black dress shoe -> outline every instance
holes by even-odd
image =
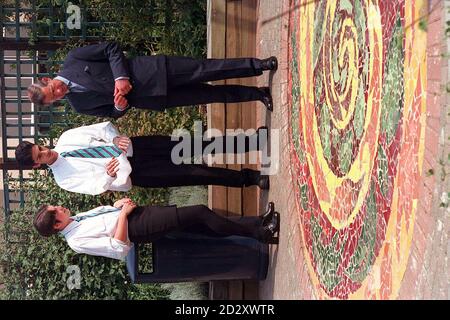
[[[272,219],[271,223],[268,224],[268,228],[271,229],[274,234],[274,235],[279,233],[280,229],[280,214],[277,212],[275,212],[272,218]]]
[[[270,187],[270,183],[269,176],[267,175],[260,175],[258,182],[258,185],[260,189],[264,190],[268,190]]]
[[[278,212],[275,212],[272,218],[272,220],[267,226],[263,226],[262,228],[261,235],[259,240],[264,243],[274,244],[278,244],[279,243],[279,239],[280,221],[280,216]]]
[[[262,221],[262,225],[265,226],[267,225],[272,221],[274,213],[275,213],[274,204],[273,202],[269,202],[267,208],[266,212],[264,214],[260,215],[260,217]]]
[[[270,88],[266,87],[261,87],[263,88],[259,88],[263,95],[262,94],[261,102],[265,105],[268,110],[272,112],[273,110],[273,101],[272,96],[270,92]]]
[[[261,60],[261,67],[263,71],[270,70],[277,70],[278,66],[278,61],[276,57],[274,56]]]

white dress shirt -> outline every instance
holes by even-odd
[[[67,243],[75,252],[97,256],[101,256],[120,260],[124,261],[129,251],[133,247],[127,236],[127,242],[123,242],[114,238],[117,227],[118,218],[121,210],[110,206],[102,206],[86,212],[75,215],[80,216],[95,213],[99,213],[107,211],[112,211],[92,217],[88,217],[81,221],[73,221],[60,232],[65,238]]]
[[[129,162],[126,156],[132,156],[133,152],[131,142],[126,155],[122,153],[118,158],[119,164],[119,170],[115,178],[110,176],[106,173],[106,164],[111,161],[111,158],[93,158],[65,157],[59,156],[55,162],[48,166],[51,168],[57,184],[62,188],[69,191],[74,192],[93,195],[98,195],[108,190],[125,192],[130,190],[132,186],[129,176],[132,170]],[[110,121],[96,124],[77,128],[69,130],[63,133],[58,140],[54,150],[60,154],[63,152],[68,152],[79,149],[103,146],[113,146],[113,139],[120,134]]]

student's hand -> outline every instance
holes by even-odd
[[[125,153],[127,153],[128,148],[131,141],[130,140],[127,136],[116,136],[113,140],[114,145],[115,145],[119,148]]]
[[[122,208],[121,213],[126,215],[127,216],[131,213],[132,213],[135,208],[136,208],[136,204],[135,204],[131,201],[124,203],[123,207]]]
[[[116,95],[114,99],[114,104],[121,110],[125,110],[128,106],[128,102],[127,100],[124,96],[120,95]]]
[[[114,97],[116,97],[119,95],[123,96],[127,95],[132,88],[132,86],[129,80],[127,79],[120,79],[115,81],[115,84]]]
[[[106,172],[109,176],[114,177],[116,177],[116,173],[119,171],[119,162],[117,159],[113,157],[111,161],[106,165]]]
[[[132,204],[132,200],[129,198],[124,198],[119,200],[118,200],[112,205],[116,208],[122,208],[125,203],[129,203],[131,202]]]

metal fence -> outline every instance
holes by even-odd
[[[53,140],[49,135],[49,128],[54,125],[66,125],[66,115],[67,111],[63,103],[58,102],[49,107],[42,108],[29,102],[27,95],[27,87],[41,77],[47,76],[51,77],[55,75],[52,67],[62,62],[52,58],[56,49],[66,45],[67,40],[82,40],[86,42],[96,42],[102,39],[101,30],[104,25],[117,23],[105,21],[93,21],[90,9],[80,5],[81,21],[80,28],[72,28],[67,6],[52,5],[58,1],[20,0],[0,0],[0,57],[0,87],[1,127],[2,154],[0,160],[0,165],[3,175],[3,189],[4,211],[6,218],[14,208],[24,207],[26,192],[23,188],[24,183],[28,178],[29,170],[20,170],[14,158],[14,151],[17,144],[24,140],[34,142],[44,139],[53,147]],[[151,7],[153,1],[147,1]]]

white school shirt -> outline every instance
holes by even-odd
[[[130,190],[132,186],[131,180],[129,176],[132,170],[131,166],[126,156],[132,156],[133,152],[131,142],[126,155],[122,153],[118,158],[119,164],[119,170],[116,177],[110,177],[106,172],[106,165],[112,158],[89,158],[67,157],[58,156],[57,160],[53,164],[49,165],[53,173],[56,183],[63,189],[73,192],[94,195],[98,195],[108,190],[125,192]],[[54,149],[59,154],[63,152],[68,152],[79,149],[103,146],[113,146],[113,139],[120,134],[110,121],[72,129],[65,132],[60,136]]]
[[[118,218],[121,210],[110,206],[102,206],[86,212],[75,215],[80,216],[95,213],[99,213],[112,210],[112,211],[92,217],[88,217],[81,221],[73,221],[60,232],[65,238],[71,249],[78,253],[107,257],[124,261],[132,245],[127,236],[127,242],[123,242],[114,238],[117,227]]]

